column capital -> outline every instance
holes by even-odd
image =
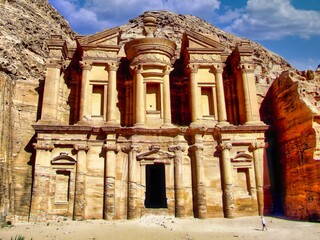
[[[80,61],[80,63],[79,61],[80,65],[83,70],[89,70],[89,72],[92,68],[92,63],[85,61]]]
[[[107,143],[103,145],[103,148],[107,151],[114,151],[116,154],[120,149],[120,148],[118,144],[114,143]]]
[[[105,69],[110,72],[111,71],[117,71],[119,66],[119,62],[109,62],[111,63],[107,63],[107,65]]]
[[[218,64],[213,64],[212,66],[212,70],[215,74],[219,74],[220,72],[220,75],[223,71],[224,65],[223,63],[216,63]]]
[[[254,68],[253,63],[249,62],[240,62],[239,65],[239,67],[242,73],[254,73]]]
[[[86,144],[74,144],[74,149],[78,151],[84,150],[82,151],[88,151],[90,147]]]
[[[232,149],[232,143],[230,142],[223,142],[219,144],[218,148],[220,151],[227,150],[225,149],[230,150]]]
[[[178,145],[171,145],[173,146],[169,146],[168,150],[171,152],[184,152],[185,151],[185,147]]]
[[[126,153],[128,153],[132,151],[133,152],[137,152],[138,154],[141,150],[139,146],[135,145],[129,145],[122,147],[121,150]]]
[[[141,74],[143,70],[143,65],[139,64],[140,65],[136,65],[130,66],[131,71],[135,73],[133,74]]]
[[[194,144],[189,147],[190,149],[195,151],[198,150],[204,150],[204,148],[203,144],[195,143],[197,144]]]
[[[266,148],[268,147],[268,143],[261,141],[255,141],[257,142],[252,142],[249,146],[248,148],[250,152],[254,152],[253,151],[258,149],[261,148]]]
[[[187,67],[188,71],[190,71],[190,73],[197,73],[199,68],[199,65],[197,64],[188,64]]]
[[[172,70],[172,66],[170,65],[166,65],[164,68],[163,72],[165,75],[169,75]]]
[[[36,150],[46,150],[51,151],[55,148],[53,143],[49,142],[45,142],[43,143],[34,143],[33,145]]]
[[[50,60],[47,64],[46,62],[46,66],[47,70],[49,68],[61,69],[63,63],[62,60]]]

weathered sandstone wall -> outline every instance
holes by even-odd
[[[309,74],[305,77],[292,72],[284,72],[271,86],[263,103],[261,109],[262,118],[266,123],[271,125],[267,138],[270,144],[269,149],[269,161],[271,165],[273,177],[273,189],[275,201],[275,211],[282,210],[288,216],[297,219],[318,220],[320,215],[320,166],[319,151],[319,116],[320,112],[319,95],[319,82],[320,78],[319,73],[313,74]]]

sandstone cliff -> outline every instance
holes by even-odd
[[[0,119],[1,132],[0,137],[0,213],[4,215],[17,215],[23,217],[28,216],[32,179],[32,165],[34,160],[32,143],[34,142],[34,131],[31,126],[39,117],[39,103],[41,103],[41,93],[45,72],[44,65],[47,54],[45,40],[52,35],[59,34],[72,46],[74,33],[63,18],[59,14],[46,0],[1,0],[0,5],[0,104],[2,112]],[[154,12],[158,19],[158,29],[155,35],[173,40],[180,46],[181,36],[185,30],[191,30],[205,34],[209,34],[218,39],[227,46],[227,51],[231,51],[242,39],[226,33],[206,22],[193,16],[176,14],[171,12]],[[264,48],[257,43],[251,42],[255,49],[254,55],[257,65],[256,72],[259,78],[257,83],[259,96],[263,97],[271,82],[284,70],[293,68],[282,58]],[[120,28],[122,32],[120,41],[122,45],[134,37],[142,36],[142,22],[143,16],[139,16]]]
[[[7,0],[0,2],[0,105],[1,109],[0,124],[0,215],[5,215],[17,213],[18,215],[27,216],[31,193],[32,173],[32,158],[31,153],[32,147],[31,140],[34,134],[31,124],[37,120],[39,96],[38,91],[42,84],[45,74],[45,59],[47,55],[47,49],[44,40],[55,34],[60,34],[71,43],[73,38],[74,34],[68,24],[50,4],[45,0],[30,0],[26,1],[16,0]]]
[[[282,211],[288,216],[297,219],[320,221],[320,162],[319,151],[320,147],[319,143],[320,135],[320,114],[319,93],[320,71],[313,73],[308,71],[306,74],[301,75],[291,72],[284,72],[278,79],[273,82],[260,108],[262,120],[271,126],[267,136],[269,143],[269,163],[272,170],[273,180],[275,211]]]

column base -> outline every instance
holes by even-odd
[[[245,122],[244,126],[245,125],[249,126],[256,125],[266,125],[264,122],[260,121],[248,121],[250,122]]]
[[[222,122],[218,122],[217,125],[218,126],[226,126],[231,125],[229,122],[225,121],[220,121]]]
[[[176,126],[175,126],[171,123],[165,123],[161,125],[160,128],[176,128]]]
[[[107,121],[104,125],[104,126],[113,127],[120,127],[120,123],[115,120],[109,120],[111,121]]]

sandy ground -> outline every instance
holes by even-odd
[[[216,239],[227,240],[231,239],[256,240],[271,240],[275,239],[280,240],[320,240],[320,223],[316,223],[292,221],[273,217],[266,217],[268,231],[262,231],[260,217],[246,217],[231,219],[224,219],[224,218],[200,220],[201,219],[179,219],[162,216],[148,216],[141,219],[126,221],[106,221],[102,220],[82,221],[65,221],[41,223],[20,223],[10,227],[0,228],[0,240],[14,239],[18,235],[23,235],[26,240],[64,240],[100,240],[109,239],[142,240],[146,239],[151,240],[203,240]]]

